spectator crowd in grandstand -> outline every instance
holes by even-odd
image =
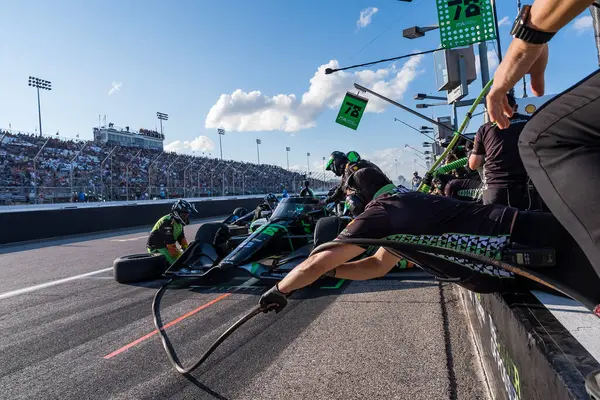
[[[29,202],[34,195],[37,202],[48,200],[55,201],[70,201],[113,200],[233,195],[281,192],[284,187],[289,191],[298,191],[307,174],[287,170],[278,166],[257,164],[136,148],[108,146],[91,141],[71,140],[28,134],[0,131],[0,202],[9,202],[15,198]],[[320,180],[314,180],[313,187],[328,189],[331,184]]]

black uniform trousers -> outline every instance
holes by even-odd
[[[561,224],[577,242],[593,266],[597,274],[600,275],[600,69],[579,82],[541,107],[536,112],[520,136],[519,149],[522,160],[529,176],[548,208]]]

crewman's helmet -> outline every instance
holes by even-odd
[[[337,176],[342,176],[344,170],[344,166],[348,163],[348,158],[346,154],[342,152],[338,151],[331,152],[331,154],[326,166],[326,170],[331,171]]]
[[[278,202],[277,198],[274,194],[270,193],[265,196],[264,201],[273,209],[275,208]]]
[[[189,224],[189,215],[193,213],[197,213],[196,208],[192,204],[185,200],[179,199],[172,207],[171,213],[174,219],[183,225]]]

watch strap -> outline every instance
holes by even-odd
[[[535,44],[543,44],[549,42],[555,34],[550,32],[545,32],[530,28],[524,25],[519,25],[521,26],[516,27],[512,33],[513,37],[520,39],[528,43]]]

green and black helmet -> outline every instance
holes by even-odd
[[[183,199],[180,199],[173,205],[171,213],[174,219],[183,225],[189,224],[189,215],[192,213],[198,213],[194,205]]]
[[[359,154],[355,151],[351,151],[347,153],[347,156],[348,162],[354,163],[359,161],[361,158]]]
[[[342,176],[344,169],[344,167],[348,161],[348,156],[344,153],[339,151],[335,151],[331,153],[331,154],[326,166],[326,170],[331,171],[337,176]]]

